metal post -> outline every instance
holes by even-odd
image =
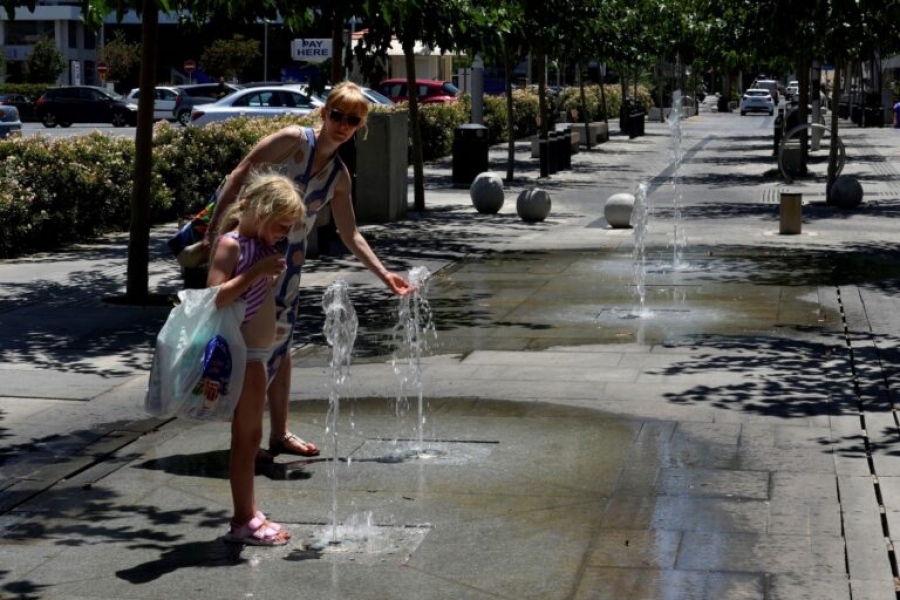
[[[264,81],[268,81],[268,23],[269,23],[268,19],[263,19],[264,25],[264,55],[263,78]]]

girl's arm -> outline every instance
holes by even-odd
[[[219,234],[218,227],[227,207],[235,201],[248,176],[255,170],[265,165],[275,165],[283,161],[291,154],[292,150],[298,148],[302,140],[305,140],[305,132],[299,127],[289,126],[267,136],[257,143],[229,175],[219,194],[208,228],[203,240],[205,245],[210,248],[213,242]]]
[[[242,273],[236,276],[231,276],[237,263],[240,252],[239,242],[231,237],[221,237],[218,242],[215,254],[211,262],[207,283],[208,287],[221,286],[216,296],[216,305],[218,309],[230,304],[236,300],[261,277],[274,277],[281,273],[285,266],[285,260],[283,255],[273,255],[259,260]]]
[[[357,227],[350,192],[351,186],[349,173],[345,166],[337,181],[334,194],[331,201],[332,212],[336,226],[343,242],[360,262],[382,280],[393,293],[400,295],[404,295],[412,291],[412,286],[401,276],[387,270],[371,248]]]

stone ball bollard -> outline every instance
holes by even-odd
[[[841,209],[851,209],[856,208],[862,203],[863,195],[863,189],[859,181],[855,178],[851,176],[840,176],[834,180],[831,190],[831,203]]]
[[[501,209],[504,203],[504,192],[502,179],[497,173],[491,172],[483,172],[476,176],[470,188],[470,196],[474,206],[479,213],[490,214],[495,214]]]
[[[635,195],[628,193],[618,193],[609,197],[606,202],[604,208],[604,215],[607,222],[612,228],[631,228],[631,216],[633,211],[635,200]]]
[[[516,206],[518,216],[523,220],[527,222],[537,222],[544,221],[550,213],[551,207],[551,201],[550,194],[544,189],[535,187],[530,189],[523,190],[518,196]]]

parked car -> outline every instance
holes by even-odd
[[[18,110],[15,106],[0,105],[0,139],[6,138],[13,133],[21,134],[22,125]]]
[[[239,116],[256,117],[273,117],[288,114],[303,115],[325,105],[324,100],[310,93],[305,85],[260,87],[239,90],[213,103],[204,104],[194,107],[191,114],[191,124],[198,126]]]
[[[785,96],[787,101],[792,101],[798,96],[799,92],[799,85],[798,81],[790,81],[788,85],[785,89]]]
[[[367,87],[361,87],[362,92],[371,105],[378,105],[386,107],[391,107],[396,105],[391,99],[377,91]],[[332,89],[332,86],[326,86],[321,95],[323,99],[327,98]]]
[[[176,87],[176,96],[173,109],[173,118],[186,127],[191,121],[191,112],[195,106],[214,102],[223,96],[222,92],[224,87],[226,95],[244,88],[244,85],[225,83],[191,84]]]
[[[163,120],[174,120],[174,116],[175,100],[178,94],[178,90],[173,87],[155,87],[154,110],[154,119]],[[126,98],[131,103],[138,104],[140,92],[139,88],[135,88],[130,91]]]
[[[775,103],[769,90],[761,88],[751,89],[746,90],[742,96],[740,104],[740,112],[741,116],[745,116],[748,112],[767,112],[771,117],[774,113]]]
[[[20,121],[35,121],[34,108],[34,101],[22,94],[12,94],[0,94],[0,105],[7,106],[13,106],[18,110]]]
[[[35,103],[35,114],[45,127],[52,128],[57,126],[68,127],[73,123],[110,123],[115,127],[134,126],[137,120],[137,105],[127,102],[124,97],[105,88],[90,86],[67,86],[48,89]]]
[[[775,104],[779,102],[778,82],[774,80],[762,79],[757,79],[751,84],[750,89],[765,89],[769,91]]]
[[[418,91],[418,99],[420,103],[431,103],[452,102],[457,101],[460,91],[452,82],[431,80],[416,80]],[[408,102],[409,98],[406,79],[399,78],[382,81],[376,89],[395,103]]]

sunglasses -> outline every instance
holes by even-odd
[[[336,109],[332,109],[329,114],[330,120],[338,124],[344,122],[353,127],[360,125],[362,121],[362,117],[355,115],[348,115]]]

